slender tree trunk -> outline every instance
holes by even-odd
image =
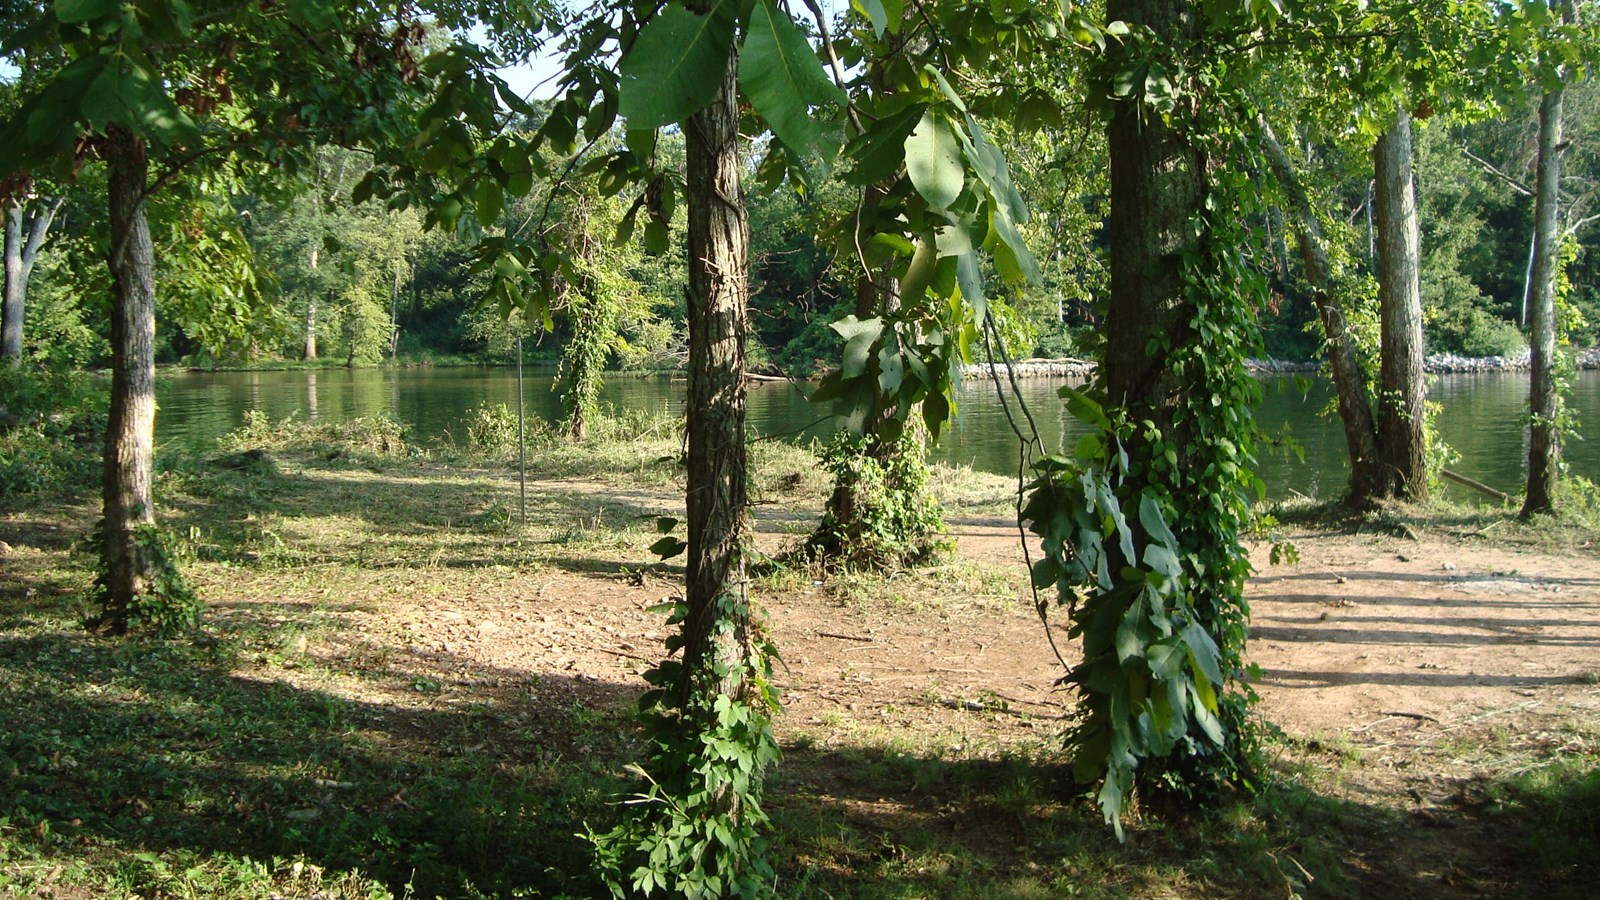
[[[680,703],[687,707],[692,696],[725,695],[744,700],[747,684],[745,670],[750,651],[748,593],[742,549],[745,538],[747,496],[745,431],[746,389],[744,378],[747,323],[749,226],[740,181],[737,91],[737,53],[730,53],[723,84],[712,104],[689,119],[685,128],[689,266],[688,315],[689,341],[687,518],[688,522],[687,591],[688,615],[684,623],[684,656]]]
[[[308,297],[304,320],[303,361],[315,361],[318,356],[316,333],[317,294],[314,289]],[[320,257],[320,248],[314,247],[311,252],[310,259],[310,267],[314,271],[318,268]]]
[[[23,210],[20,203],[12,203],[6,211],[4,242],[4,263],[3,304],[0,308],[0,356],[8,360],[13,367],[19,367],[22,359],[22,327],[25,285],[22,274]]]
[[[1532,277],[1532,368],[1529,401],[1531,416],[1526,494],[1521,516],[1554,512],[1561,447],[1557,422],[1560,400],[1556,389],[1554,368],[1556,351],[1555,294],[1560,239],[1558,215],[1563,123],[1564,87],[1558,87],[1544,95],[1540,109],[1539,151],[1535,206],[1534,263]]]
[[[0,308],[0,358],[10,359],[12,367],[21,366],[27,288],[38,253],[63,202],[62,198],[57,198],[29,214],[25,203],[12,203],[7,211],[5,227],[3,304]]]
[[[1400,110],[1390,128],[1377,141],[1374,152],[1377,259],[1381,329],[1381,349],[1378,448],[1387,481],[1387,494],[1414,501],[1426,500],[1429,493],[1425,454],[1425,393],[1423,359],[1422,314],[1419,280],[1419,235],[1412,167],[1413,150],[1410,113]]]
[[[109,127],[106,144],[111,235],[113,377],[104,461],[102,575],[106,612],[103,624],[116,632],[125,631],[134,599],[149,592],[156,566],[137,530],[155,523],[152,489],[154,412],[154,374],[155,300],[153,252],[144,203],[148,164],[142,140],[119,127]]]
[[[1291,160],[1266,121],[1261,119],[1262,143],[1270,164],[1290,204],[1306,276],[1323,329],[1327,354],[1351,467],[1346,503],[1360,508],[1372,505],[1385,493],[1385,469],[1378,455],[1375,425],[1363,370],[1359,363],[1343,309],[1331,291],[1332,275],[1320,224]]]

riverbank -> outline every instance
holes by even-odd
[[[116,641],[83,633],[78,595],[92,576],[77,543],[96,513],[92,497],[35,497],[0,516],[0,886],[21,896],[328,896],[599,896],[582,833],[611,825],[644,739],[628,713],[669,629],[654,605],[681,590],[682,567],[654,562],[655,516],[682,516],[676,440],[646,431],[602,446],[553,445],[536,453],[524,524],[514,472],[502,459],[452,457],[295,426],[241,439],[224,452],[162,459],[157,488],[187,576],[210,604],[203,635],[170,644]],[[776,675],[786,708],[775,727],[785,754],[766,790],[779,897],[1102,897],[1594,895],[1600,760],[1595,660],[1600,618],[1595,541],[1565,527],[1526,528],[1495,512],[1448,509],[1339,520],[1297,506],[1279,511],[1300,563],[1271,567],[1261,546],[1250,591],[1262,713],[1284,730],[1265,742],[1257,771],[1261,793],[1191,817],[1134,818],[1126,845],[1107,830],[1058,749],[1067,698],[1035,612],[1009,506],[1012,479],[941,467],[933,479],[959,548],[949,562],[891,576],[776,565],[751,583],[784,660]],[[755,445],[755,546],[775,556],[813,526],[829,485],[809,453],[774,442]]]
[[[1515,356],[1463,357],[1451,354],[1428,355],[1424,361],[1425,370],[1431,374],[1449,374],[1529,371],[1532,356],[1526,352]],[[1021,377],[1086,378],[1095,371],[1096,365],[1092,360],[1065,358],[1061,359],[1029,359],[1014,361],[1009,373]],[[1247,360],[1249,370],[1264,374],[1315,373],[1321,367],[1318,362],[1263,359]],[[1600,370],[1600,347],[1575,351],[1572,356],[1576,368],[1583,370]],[[1003,378],[1008,374],[1006,367],[980,363],[964,367],[965,375],[991,377],[992,368]]]

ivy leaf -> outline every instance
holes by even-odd
[[[936,209],[945,210],[958,198],[965,184],[965,175],[959,143],[952,128],[943,118],[930,109],[925,111],[916,127],[905,141],[905,156],[908,175],[921,196]]]
[[[1058,396],[1065,400],[1069,412],[1076,418],[1097,431],[1105,431],[1110,429],[1110,420],[1106,416],[1098,403],[1081,391],[1069,385],[1061,387],[1058,391]]]
[[[649,550],[661,560],[665,561],[683,553],[687,547],[687,543],[673,535],[666,535],[650,545]]]
[[[1153,675],[1165,681],[1178,678],[1188,660],[1188,651],[1181,641],[1174,638],[1156,642],[1150,645],[1146,652],[1145,657]]]
[[[618,109],[632,130],[654,128],[681,122],[710,104],[722,85],[727,59],[733,47],[736,20],[734,3],[722,0],[703,17],[676,5],[667,7],[641,30],[632,49],[621,59],[621,93]]]
[[[1189,648],[1192,660],[1198,672],[1212,684],[1222,684],[1223,674],[1220,667],[1220,652],[1215,641],[1207,631],[1197,623],[1191,622],[1179,633],[1184,642]]]
[[[866,372],[871,355],[871,349],[882,329],[882,319],[872,319],[853,323],[841,322],[834,326],[835,330],[846,337],[841,370],[845,379],[855,378]],[[838,327],[845,325],[854,325],[849,329]]]
[[[779,140],[802,155],[820,154],[822,128],[811,112],[816,107],[841,106],[845,99],[842,91],[832,83],[806,37],[787,14],[774,8],[767,0],[761,0],[755,6],[740,57],[738,77],[741,88]]]

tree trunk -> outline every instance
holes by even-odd
[[[23,212],[21,204],[13,202],[6,211],[4,239],[4,263],[3,304],[0,308],[0,357],[8,359],[13,367],[21,366],[22,350],[22,325],[25,283],[22,276]]]
[[[318,356],[316,334],[316,317],[317,295],[314,289],[308,297],[304,321],[303,361],[315,361]],[[320,248],[313,248],[310,257],[310,267],[314,271],[318,268],[320,256]]]
[[[152,480],[155,407],[154,380],[155,298],[153,252],[144,203],[148,164],[142,140],[119,127],[109,127],[106,144],[111,238],[113,377],[104,461],[103,494],[102,599],[106,608],[103,624],[115,632],[126,631],[135,599],[149,592],[157,564],[137,531],[154,523]]]
[[[1526,494],[1521,517],[1554,512],[1560,452],[1558,423],[1559,405],[1554,368],[1556,349],[1555,294],[1560,238],[1558,223],[1559,187],[1561,172],[1564,87],[1558,87],[1544,95],[1540,108],[1539,150],[1535,205],[1534,260],[1532,276],[1532,368],[1529,399],[1531,418]]]
[[[749,225],[742,195],[738,140],[737,53],[730,53],[722,87],[712,103],[685,123],[689,269],[688,314],[689,343],[687,517],[687,617],[683,625],[684,655],[679,701],[686,709],[692,696],[725,696],[745,700],[749,633],[748,591],[742,549],[745,536],[747,496],[744,359],[747,327]]]
[[[1323,328],[1328,359],[1351,466],[1346,504],[1356,507],[1370,507],[1384,494],[1385,472],[1377,450],[1376,429],[1366,385],[1365,375],[1358,361],[1353,340],[1339,299],[1331,293],[1332,277],[1324,239],[1319,222],[1293,164],[1265,119],[1258,121],[1267,158],[1289,202],[1308,284]]]
[[[1187,425],[1174,420],[1179,402],[1189,388],[1169,366],[1170,350],[1192,342],[1192,305],[1185,301],[1179,261],[1183,249],[1194,239],[1189,226],[1203,194],[1205,162],[1199,150],[1155,115],[1143,115],[1133,104],[1120,105],[1109,125],[1111,200],[1109,228],[1111,300],[1106,318],[1105,382],[1109,407],[1124,411],[1129,422],[1151,421],[1166,443],[1180,447],[1188,445]],[[1193,38],[1195,9],[1175,0],[1115,0],[1108,4],[1107,20],[1150,25],[1162,39]],[[1137,467],[1135,491],[1150,480],[1145,467]],[[1143,442],[1146,429],[1138,429],[1133,440]]]
[[[1419,280],[1419,235],[1412,167],[1413,151],[1410,114],[1401,109],[1390,128],[1377,140],[1374,153],[1375,187],[1374,194],[1381,337],[1380,389],[1378,427],[1378,449],[1386,481],[1386,495],[1414,501],[1425,501],[1429,493],[1425,454],[1425,393],[1423,359],[1422,314]]]
[[[5,227],[3,304],[0,308],[0,358],[10,359],[12,367],[21,366],[27,287],[37,256],[63,200],[57,197],[42,209],[36,209],[29,216],[26,203],[13,203],[7,211]]]

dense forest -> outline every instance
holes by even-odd
[[[962,377],[991,377],[1020,445],[1016,481],[973,507],[1001,519],[1017,584],[1005,592],[1042,633],[1057,733],[1019,763],[1023,780],[1045,777],[1064,817],[1090,810],[1106,861],[1131,835],[1197,826],[1164,844],[1196,894],[1312,891],[1317,879],[1289,850],[1240,845],[1242,868],[1184,848],[1237,810],[1277,843],[1309,814],[1269,805],[1277,730],[1259,714],[1260,651],[1294,629],[1254,630],[1249,595],[1257,564],[1296,565],[1301,553],[1256,474],[1260,358],[1312,362],[1326,375],[1348,456],[1348,484],[1298,521],[1419,540],[1448,464],[1430,421],[1429,357],[1487,357],[1528,375],[1525,486],[1499,513],[1452,513],[1462,543],[1507,522],[1520,540],[1567,540],[1589,556],[1600,491],[1562,468],[1577,353],[1600,342],[1599,16],[1591,3],[1107,0],[1103,3],[760,0],[412,3],[0,0],[0,198],[6,205],[0,490],[19,547],[0,671],[24,703],[0,721],[0,775],[21,787],[0,813],[0,877],[39,893],[68,877],[166,896],[221,878],[245,896],[341,870],[338,891],[453,895],[778,896],[873,891],[847,853],[823,865],[793,841],[802,802],[778,761],[815,745],[780,725],[788,673],[775,638],[808,614],[763,604],[870,577],[885,586],[949,566],[951,482],[924,458],[953,420]],[[527,424],[509,408],[472,410],[470,448],[430,455],[391,421],[247,423],[208,455],[156,451],[157,369],[527,362],[553,363],[563,419],[535,434],[531,523]],[[1595,846],[1594,740],[1568,687],[1595,677],[1563,655],[1552,678],[1436,685],[1548,689],[1561,741],[1541,749],[1538,783],[1495,769],[1522,836],[1539,841],[1548,807],[1575,811],[1574,848]],[[751,381],[806,378],[841,426],[832,443],[784,455],[748,433]],[[576,641],[575,613],[627,673],[604,687],[571,657],[515,662],[465,649],[535,615]],[[1086,433],[1056,452],[1021,397],[1017,360],[1089,359],[1094,372],[1057,395]],[[600,408],[599,384],[617,368],[682,373],[683,414],[659,422]],[[1564,859],[1485,870],[1477,887],[1582,889],[1591,872]],[[1058,845],[1021,897],[1108,888]],[[301,769],[215,715],[235,701],[317,761]],[[505,686],[522,692],[432,717],[397,715],[416,696]],[[532,728],[556,693],[632,714]],[[270,650],[274,608],[345,623]],[[534,58],[558,68],[539,98],[519,95],[501,73]],[[879,647],[870,615],[846,633],[820,615],[803,638]],[[994,800],[986,767],[1012,750],[963,757],[970,801]],[[144,720],[91,712],[106,684],[127,704],[164,697]],[[774,548],[754,510],[776,502],[802,527]],[[495,585],[558,572],[488,620]],[[986,698],[923,697],[928,707],[1003,716],[1010,707]],[[889,894],[1004,893],[961,876]],[[476,611],[468,639],[428,601],[443,594]],[[1529,590],[1594,587],[1557,560]],[[605,599],[655,579],[671,587],[655,604]],[[43,664],[61,654],[88,654],[94,677]],[[256,700],[253,677],[311,702]],[[1372,890],[1417,860],[1397,859],[1354,889]],[[510,447],[517,448],[517,517],[506,503]],[[1436,714],[1375,708],[1381,719],[1440,723]],[[168,747],[147,755],[136,746],[141,721]],[[1342,873],[1378,850],[1330,851]],[[76,551],[49,536],[76,518]],[[1502,564],[1476,580],[1512,584]],[[974,625],[979,657],[995,637]],[[535,839],[547,817],[562,839]]]

